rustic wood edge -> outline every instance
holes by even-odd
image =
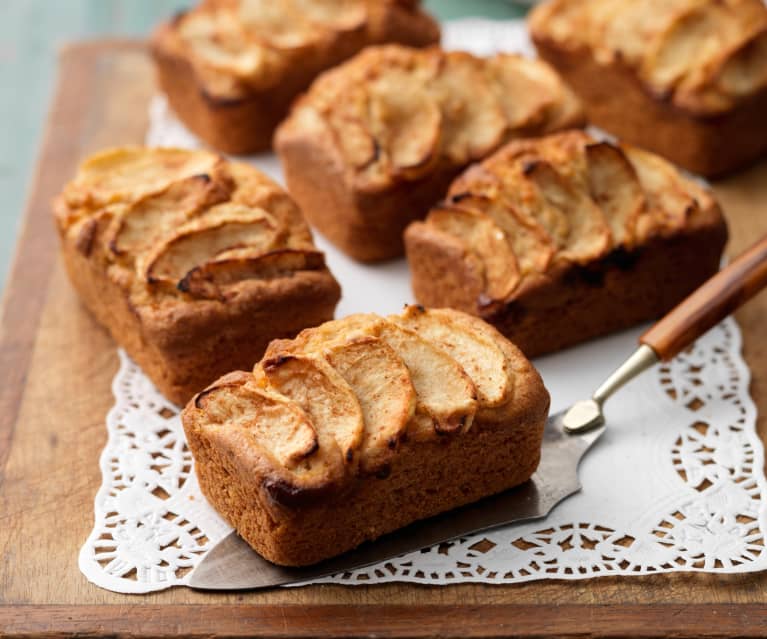
[[[75,108],[82,95],[83,82],[87,83],[87,65],[83,65],[91,48],[87,50],[72,46],[64,49],[60,53],[58,77],[54,97],[49,107],[41,146],[27,196],[14,256],[0,307],[0,357],[6,374],[4,382],[0,387],[0,485],[2,483],[35,338],[54,259],[55,239],[49,212],[49,202],[54,193],[50,191],[52,184],[46,177],[46,168],[57,165],[57,159],[65,157],[69,146],[63,136],[57,135],[52,124],[63,116],[69,116],[74,126],[84,118],[84,110]]]
[[[59,69],[55,92],[48,111],[40,149],[27,196],[13,259],[0,306],[0,355],[5,375],[4,383],[0,387],[0,485],[2,482],[40,318],[45,302],[48,284],[57,253],[56,238],[50,211],[50,202],[69,176],[61,173],[75,163],[74,142],[69,136],[60,136],[53,126],[57,122],[66,122],[68,132],[81,130],[87,117],[87,110],[82,108],[82,96],[87,94],[93,79],[92,71],[103,52],[119,50],[140,51],[146,48],[142,39],[102,39],[64,44],[59,51]],[[58,173],[51,167],[59,167]]]
[[[327,636],[340,637],[372,636],[383,637],[617,637],[763,637],[767,626],[767,607],[759,604],[737,606],[724,604],[611,606],[607,605],[503,605],[467,606],[427,605],[423,606],[385,605],[357,606],[331,605],[326,606],[190,605],[137,605],[98,606],[19,606],[0,610],[0,633],[7,637],[57,637],[107,634],[111,637],[162,637],[180,634],[189,638],[263,637],[268,638]]]

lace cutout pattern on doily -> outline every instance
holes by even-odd
[[[548,578],[573,579],[609,575],[630,575],[677,571],[742,572],[767,568],[765,487],[762,446],[755,433],[755,409],[747,393],[749,374],[739,354],[739,330],[733,320],[727,320],[698,342],[694,348],[648,374],[647,388],[637,393],[639,402],[662,402],[666,450],[657,450],[656,429],[644,434],[645,444],[636,455],[659,454],[668,472],[665,477],[648,462],[647,475],[662,476],[650,509],[643,513],[595,495],[590,482],[584,482],[584,491],[593,503],[602,504],[597,512],[576,507],[579,517],[570,518],[567,507],[583,495],[576,495],[556,509],[547,520],[502,528],[408,554],[382,564],[319,580],[326,583],[363,584],[397,581],[442,584],[463,582],[508,583]],[[201,496],[176,408],[162,397],[134,363],[120,350],[120,368],[112,386],[117,401],[107,417],[108,441],[100,462],[104,481],[95,501],[96,524],[80,555],[80,569],[97,585],[119,592],[145,592],[185,584],[185,577],[209,548],[231,530]]]

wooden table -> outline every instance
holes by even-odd
[[[114,41],[73,46],[63,51],[59,82],[17,254],[2,310],[0,352],[4,378],[0,393],[0,633],[9,635],[210,636],[486,636],[759,636],[767,632],[767,573],[741,576],[678,575],[568,582],[549,581],[508,586],[468,585],[429,587],[407,584],[347,587],[331,585],[248,593],[203,593],[181,588],[144,596],[117,595],[90,585],[77,569],[77,553],[91,528],[93,499],[101,478],[97,460],[106,438],[104,418],[113,401],[109,387],[118,364],[114,344],[81,308],[63,273],[50,216],[50,199],[73,173],[79,157],[106,145],[142,142],[146,127],[147,102],[154,89],[151,68],[140,44]],[[767,230],[767,168],[767,163],[715,186],[731,222],[731,251],[735,254]],[[746,356],[753,374],[752,390],[760,413],[758,427],[763,439],[767,433],[767,294],[762,294],[738,314],[744,335]]]

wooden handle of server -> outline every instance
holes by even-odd
[[[752,297],[767,285],[767,235],[706,282],[640,337],[640,343],[650,346],[662,360],[668,360],[685,348]]]

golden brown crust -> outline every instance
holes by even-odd
[[[439,42],[439,28],[436,22],[419,8],[418,3],[400,0],[302,1],[296,0],[274,3],[257,0],[233,0],[225,2],[205,2],[159,26],[152,37],[151,48],[157,69],[159,83],[175,111],[189,128],[214,148],[231,153],[248,153],[270,149],[274,129],[287,112],[291,102],[320,72],[341,62],[371,44],[397,42],[412,46],[425,46]]]
[[[669,158],[688,169],[707,176],[716,176],[741,168],[767,151],[767,128],[763,115],[767,107],[767,10],[760,0],[693,1],[689,0],[659,1],[629,0],[607,3],[602,0],[555,0],[536,9],[530,16],[530,29],[540,55],[553,65],[583,99],[590,121],[634,144],[639,144]]]
[[[537,467],[549,398],[537,372],[513,345],[482,321],[451,310],[433,311],[410,307],[403,315],[385,318],[369,315],[353,316],[304,331],[296,340],[274,342],[253,374],[239,373],[225,377],[189,403],[181,416],[204,494],[249,544],[270,561],[287,565],[307,565],[340,553],[414,521],[463,505],[526,481]],[[463,414],[459,427],[447,431],[439,427],[448,414]],[[313,428],[319,445],[314,449],[306,423]],[[357,433],[358,415],[363,415],[363,433]],[[350,392],[358,404],[342,398]]]
[[[226,371],[249,366],[261,356],[271,338],[292,336],[302,329],[331,318],[341,290],[312,243],[310,233],[294,203],[276,184],[250,167],[228,163],[208,152],[130,147],[102,152],[88,159],[54,205],[66,268],[84,303],[170,400],[180,404]]]
[[[727,236],[726,225],[716,202],[708,191],[685,177],[659,157],[632,147],[599,143],[580,131],[512,142],[479,165],[469,168],[450,188],[447,199],[422,222],[413,223],[404,235],[415,295],[420,303],[434,307],[452,307],[481,317],[499,329],[530,357],[549,352],[663,315],[716,271]]]
[[[577,100],[548,65],[505,53],[484,60],[462,52],[445,52],[439,49],[418,50],[393,45],[369,48],[339,67],[321,75],[306,94],[297,101],[288,119],[280,126],[275,141],[291,191],[315,227],[349,255],[364,262],[388,259],[403,254],[402,231],[411,220],[418,219],[439,198],[451,180],[470,162],[484,157],[505,141],[522,135],[543,133],[583,124],[583,116]]]

